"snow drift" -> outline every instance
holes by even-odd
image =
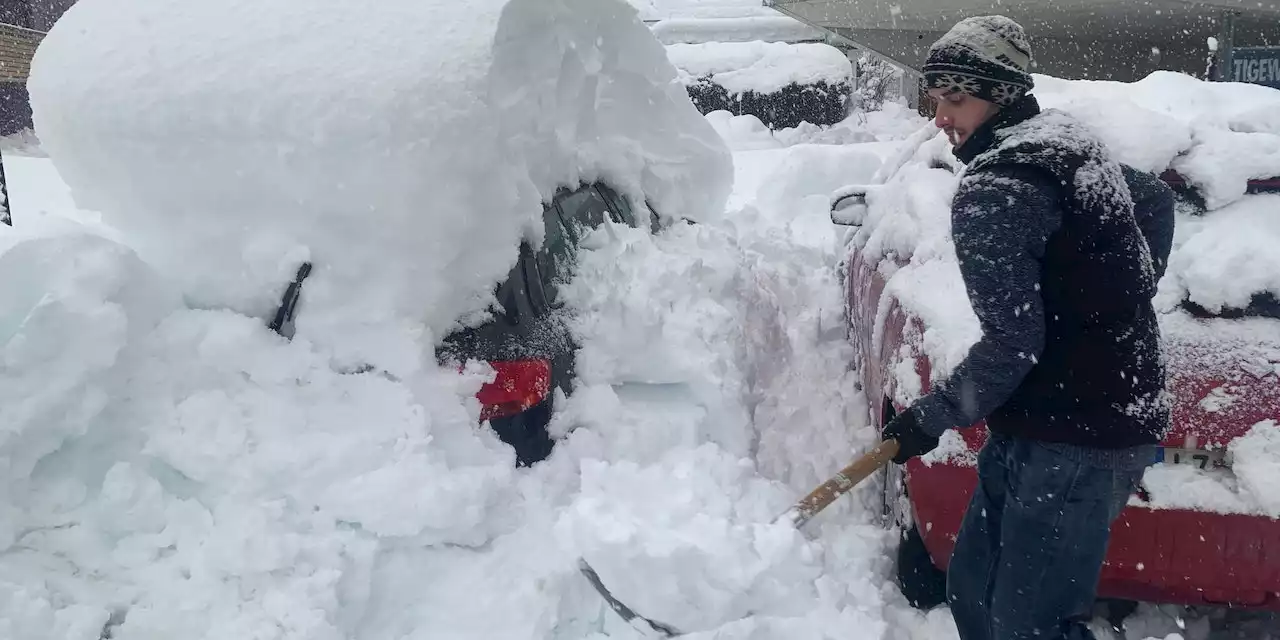
[[[191,305],[266,316],[301,261],[316,263],[297,330],[338,351],[341,359],[371,361],[398,371],[412,369],[413,342],[424,329],[436,337],[462,316],[490,303],[492,285],[510,269],[522,233],[539,240],[541,203],[558,187],[604,176],[639,203],[648,198],[662,214],[698,218],[721,210],[730,177],[726,148],[688,102],[663,51],[629,6],[619,2],[498,0],[383,3],[352,21],[350,4],[332,0],[274,3],[86,0],[74,6],[50,33],[35,58],[30,86],[36,129],[81,207],[99,210],[147,260],[178,281]]]

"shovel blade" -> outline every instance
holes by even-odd
[[[655,632],[669,638],[683,635],[680,631],[669,625],[644,617],[616,598],[605,586],[596,571],[583,559],[579,559],[579,570],[585,576],[595,589],[614,611],[628,623],[642,631],[646,630],[639,625],[647,625],[648,631]]]

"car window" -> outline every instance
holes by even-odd
[[[607,216],[614,217],[610,205],[594,187],[586,186],[557,199],[556,204],[560,209],[562,219],[574,235],[579,241],[586,236],[588,232],[602,224]]]
[[[611,209],[617,214],[614,219],[629,226],[636,226],[636,219],[632,207],[627,199],[603,184],[597,184],[596,188],[607,201]]]
[[[542,245],[535,255],[534,264],[537,270],[537,274],[529,274],[532,280],[529,284],[529,288],[541,294],[534,296],[536,300],[544,303],[546,307],[559,307],[558,285],[566,280],[576,257],[576,247],[578,238],[563,221],[558,207],[553,204],[544,208],[544,239]]]
[[[604,223],[606,217],[620,223],[631,224],[631,209],[626,200],[604,185],[583,185],[577,191],[561,190],[544,211],[544,243],[535,256],[536,274],[529,274],[529,288],[535,301],[544,301],[547,307],[554,308],[560,305],[559,286],[570,279],[577,256],[577,246],[589,232]]]

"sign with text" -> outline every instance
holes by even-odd
[[[1232,49],[1228,81],[1257,84],[1280,89],[1280,47],[1241,47]]]

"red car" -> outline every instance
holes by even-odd
[[[1280,610],[1280,522],[1265,515],[1152,505],[1146,489],[1141,487],[1117,521],[1099,585],[1099,598],[1131,610],[1136,601]],[[1224,448],[1259,423],[1280,415],[1280,341],[1280,305],[1273,294],[1262,293],[1246,308],[1214,315],[1186,301],[1176,312],[1162,314],[1162,333],[1169,364],[1169,388],[1175,397],[1172,429],[1162,446],[1162,463],[1195,465],[1199,470],[1173,469],[1178,472],[1231,474],[1231,459]],[[933,298],[912,292],[907,305],[898,293],[915,285],[888,284],[911,261],[898,232],[887,232],[875,241],[852,242],[843,270],[851,340],[873,416],[879,429],[929,386],[936,364],[926,351],[937,352],[938,335],[921,316],[939,318],[938,313],[911,313],[907,308],[934,305]],[[988,433],[982,423],[946,435],[937,454],[914,459],[902,466],[889,465],[883,475],[884,522],[903,531],[898,554],[898,580],[904,594],[916,607],[931,608],[945,600],[945,574],[961,520],[977,482],[976,457]],[[1242,315],[1277,319],[1269,344],[1241,342],[1231,324]],[[954,168],[938,156],[930,168],[918,167],[914,176],[895,185],[946,184]],[[948,215],[949,194],[943,193],[924,203],[918,195],[899,198],[899,207],[917,217],[920,207],[943,208],[932,216]],[[1178,192],[1179,207],[1201,207],[1194,192],[1175,174],[1161,176]],[[859,228],[867,214],[840,214],[842,195],[837,194],[832,221]],[[1241,401],[1222,407],[1206,401],[1227,384]],[[1280,191],[1280,179],[1250,181],[1249,192]],[[952,286],[941,292],[953,303],[964,293]],[[944,218],[909,223],[922,227]],[[951,286],[961,282],[957,271]]]

